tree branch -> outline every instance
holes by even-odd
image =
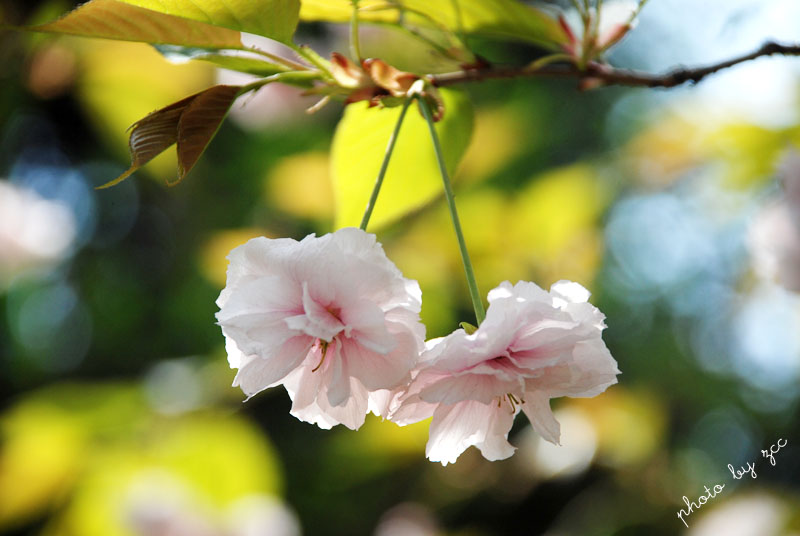
[[[604,85],[617,85],[656,88],[654,87],[671,88],[688,82],[696,83],[708,76],[722,70],[760,57],[778,54],[789,56],[800,56],[800,45],[785,45],[774,42],[767,42],[754,52],[704,67],[696,68],[679,68],[660,75],[625,69],[619,69],[604,63],[590,62],[583,71],[574,65],[549,65],[537,68],[525,67],[493,67],[472,69],[430,76],[429,80],[433,85],[441,87],[454,85],[466,82],[524,77],[574,78],[583,80],[600,82]]]

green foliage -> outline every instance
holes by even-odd
[[[300,4],[299,0],[121,0],[128,4],[171,15],[212,25],[255,34],[286,43],[290,42],[297,24]]]
[[[332,164],[336,209],[336,226],[358,225],[372,190],[382,162],[386,145],[400,113],[400,107],[378,109],[370,108],[364,102],[348,106],[335,134],[332,149]],[[409,109],[398,139],[374,212],[370,221],[375,228],[398,219],[429,202],[442,191],[442,183],[427,124],[421,114]],[[449,171],[453,174],[469,143],[473,125],[473,111],[467,96],[460,91],[448,90],[440,92],[444,101],[445,115],[436,125]]]
[[[146,9],[115,0],[91,0],[58,20],[29,28],[34,31],[48,32],[109,39],[210,48],[241,48],[241,41],[239,32],[172,15]]]
[[[471,34],[532,43],[554,49],[567,41],[567,36],[556,20],[543,11],[514,0],[462,0],[458,2],[421,0],[405,0],[401,2],[384,2],[380,0],[361,0],[359,4],[359,20],[399,24],[401,20],[405,23],[442,29],[460,35]],[[315,20],[341,22],[349,20],[352,10],[350,0],[303,0],[300,15],[302,20]]]

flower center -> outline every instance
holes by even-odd
[[[343,324],[344,324],[341,319],[341,308],[331,305],[325,308],[325,310],[339,322]]]

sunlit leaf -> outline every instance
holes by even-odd
[[[519,116],[514,114],[509,108],[482,108],[476,113],[473,140],[463,159],[463,180],[471,182],[486,179],[506,165],[519,153],[523,146],[529,143],[530,133],[521,122]]]
[[[333,215],[333,194],[330,175],[330,161],[327,153],[309,152],[285,157],[271,169],[265,185],[265,196],[267,201],[281,210],[298,217],[327,222]]]
[[[119,183],[145,164],[177,142],[178,162],[178,182],[184,178],[192,168],[215,134],[233,102],[241,90],[240,86],[218,85],[186,98],[154,112],[132,125],[129,143],[132,161],[130,168],[120,176],[99,188],[106,188]]]
[[[86,452],[84,433],[74,420],[53,406],[27,406],[4,417],[2,424],[3,447],[0,454],[0,528],[5,527],[29,520],[49,508],[68,491],[76,478]]]
[[[666,425],[666,416],[662,402],[651,393],[643,390],[630,391],[621,386],[616,386],[594,399],[570,399],[568,404],[584,411],[590,416],[597,428],[600,458],[604,463],[614,466],[642,463],[646,463],[663,442],[663,438]]]
[[[264,36],[283,42],[289,42],[297,26],[300,0],[121,0],[126,3],[159,12],[187,19]]]
[[[196,21],[142,8],[118,0],[93,0],[82,5],[58,20],[30,28],[31,30],[100,38],[153,43],[214,48],[242,48],[239,31],[218,27]]]
[[[398,22],[402,19],[418,24],[436,25],[457,33],[476,34],[506,39],[523,41],[553,47],[565,42],[567,37],[555,18],[540,10],[515,0],[457,0],[451,1],[405,0],[394,2],[379,0],[360,0],[360,20],[378,22]],[[300,16],[302,20],[319,20],[342,22],[349,20],[352,8],[349,0],[303,0]]]
[[[712,129],[699,145],[699,149],[703,150],[710,157],[716,159],[720,166],[721,173],[726,185],[735,188],[746,189],[760,184],[774,176],[776,162],[787,147],[797,146],[800,139],[800,128],[796,127],[785,129],[770,129],[762,126],[743,123],[727,123]]]
[[[600,180],[595,169],[587,165],[577,164],[549,171],[535,178],[530,185],[516,194],[510,210],[514,216],[509,222],[508,232],[521,258],[538,272],[540,280],[547,284],[566,278],[587,284],[591,282],[600,260],[602,249],[602,236],[599,229],[599,219],[609,199],[609,193]]]
[[[154,518],[177,524],[187,519],[197,520],[204,528],[236,515],[238,505],[254,497],[276,497],[283,486],[283,476],[272,445],[259,429],[237,415],[206,413],[173,418],[153,419],[141,430],[128,430],[129,436],[120,441],[98,445],[89,458],[86,469],[64,509],[57,513],[44,531],[44,536],[127,536],[151,532],[142,530],[142,522]],[[186,534],[202,534],[197,530],[191,530]],[[234,534],[227,530],[221,533]]]
[[[324,466],[323,477],[329,480],[336,481],[339,486],[352,486],[403,466],[407,466],[424,453],[427,440],[430,421],[428,420],[402,427],[397,426],[393,423],[370,417],[366,419],[364,426],[355,434],[344,433],[334,437],[326,453],[329,461]]]
[[[152,111],[205,89],[214,84],[214,67],[204,62],[190,62],[180,65],[169,62],[151,47],[141,43],[117,41],[94,42],[87,40],[74,39],[67,42],[77,50],[80,69],[77,87],[79,100],[98,134],[98,138],[108,145],[120,160],[129,157],[129,127]],[[177,165],[177,154],[173,151],[165,151],[142,168],[158,180],[168,181],[174,178]]]
[[[0,528],[26,521],[51,508],[67,496],[90,460],[91,442],[97,438],[107,443],[141,424],[143,400],[137,391],[123,385],[107,384],[103,385],[59,384],[28,394],[19,402],[4,412],[0,420],[0,438],[3,444],[0,453]]]
[[[357,103],[348,106],[335,134],[332,149],[332,161],[337,227],[347,225],[357,226],[360,222],[384,156],[386,145],[400,113],[400,108],[368,108],[366,103]],[[389,223],[420,207],[442,192],[442,181],[425,119],[412,107],[405,118],[370,224],[374,227]],[[469,142],[473,123],[473,110],[465,94],[455,91],[442,91],[446,111],[443,119],[436,124],[448,169],[453,174]]]

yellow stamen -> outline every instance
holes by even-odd
[[[325,341],[319,341],[319,344],[322,351],[322,356],[320,361],[317,366],[313,369],[312,368],[312,372],[316,372],[322,365],[325,359],[329,342]]]

